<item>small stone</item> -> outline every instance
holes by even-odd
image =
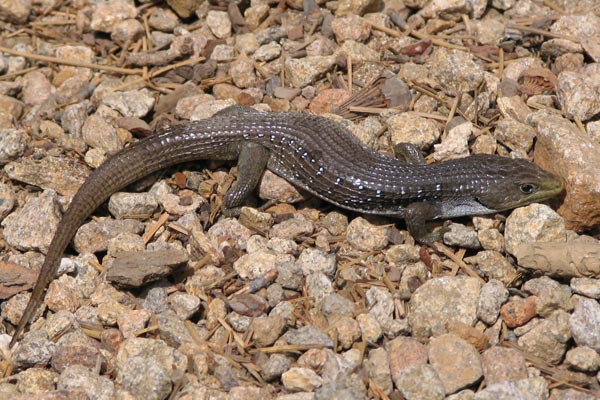
[[[104,151],[104,150],[93,147],[93,148],[89,149],[85,154],[84,160],[86,164],[93,168],[97,168],[105,162],[108,157]]]
[[[146,247],[143,238],[139,235],[126,232],[119,234],[115,237],[109,240],[107,254],[112,257],[116,257],[120,253],[127,251],[144,251]]]
[[[156,314],[162,313],[168,310],[168,294],[165,286],[159,285],[155,285],[149,289],[145,295],[144,300],[142,304],[143,308],[151,312],[158,313]]]
[[[336,270],[336,258],[334,254],[327,253],[319,249],[313,248],[305,248],[298,258],[297,262],[304,275],[308,277],[311,273],[320,272],[332,278]]]
[[[375,7],[378,3],[374,0],[343,0],[339,2],[336,12],[336,16],[353,15],[363,15],[369,10]]]
[[[335,318],[341,316],[346,316],[351,317],[353,314],[356,308],[354,303],[348,299],[337,293],[334,293],[324,298],[322,305],[322,310],[325,316]]]
[[[231,36],[231,31],[232,25],[227,12],[223,11],[210,10],[207,15],[206,19],[206,23],[211,31],[217,38],[221,39]]]
[[[4,1],[0,7],[0,19],[16,24],[22,24],[26,22],[30,14],[32,7],[32,3],[29,1]]]
[[[75,249],[80,253],[93,253],[107,250],[109,241],[122,233],[142,234],[145,225],[142,222],[134,220],[125,220],[97,219],[83,225],[78,230],[73,241]]]
[[[90,26],[93,30],[102,32],[111,33],[117,24],[126,19],[134,19],[137,15],[137,10],[132,2],[125,0],[109,0],[111,1],[102,2],[94,4]]]
[[[520,151],[526,153],[531,149],[536,133],[532,127],[528,125],[509,118],[506,118],[498,121],[494,134],[498,141],[509,148],[514,151]]]
[[[495,346],[485,351],[482,355],[482,359],[483,371],[486,382],[490,385],[504,381],[514,381],[528,378],[526,359],[521,352],[515,349]]]
[[[566,351],[568,341],[571,339],[571,330],[569,326],[569,315],[562,310],[558,310],[546,318],[539,320],[538,323],[533,325],[531,329],[522,335],[517,342],[527,353],[537,356],[550,363],[555,364],[560,362]]]
[[[580,371],[587,372],[597,372],[600,368],[600,355],[592,348],[585,346],[579,346],[570,350],[566,353],[565,362],[570,367]]]
[[[493,325],[496,321],[499,315],[502,304],[508,299],[508,290],[499,280],[491,279],[481,287],[480,293],[477,306],[477,317],[488,325]]]
[[[187,293],[178,292],[171,295],[168,300],[170,307],[177,315],[177,316],[183,320],[186,320],[192,317],[200,308],[200,299],[197,297]]]
[[[285,324],[290,324],[293,320],[294,306],[291,302],[287,301],[283,301],[276,305],[271,311],[269,315],[281,315],[287,323]]]
[[[255,52],[259,47],[258,39],[254,33],[250,32],[249,33],[237,34],[235,37],[235,49],[240,53],[244,54],[249,55]]]
[[[581,72],[566,71],[558,75],[557,96],[562,105],[562,109],[566,112],[569,117],[576,117],[583,121],[587,120],[600,111],[600,102],[595,100],[600,93],[600,85],[595,84],[596,80],[593,74],[585,73],[585,66]]]
[[[140,90],[133,90],[121,92],[107,92],[102,97],[102,103],[121,113],[125,117],[132,117],[141,118],[147,115],[151,111],[155,101],[154,96],[146,89],[142,89]]]
[[[390,230],[389,226],[379,226],[372,224],[362,217],[358,217],[351,221],[347,229],[347,240],[353,247],[361,251],[371,251],[383,249],[389,242],[388,236]]]
[[[483,229],[477,231],[477,236],[482,248],[486,250],[493,250],[499,252],[504,252],[505,248],[505,243],[504,236],[500,233],[498,229]]]
[[[285,66],[286,76],[289,77],[292,87],[302,88],[310,84],[320,78],[333,67],[336,59],[332,56],[312,56],[314,57],[297,58],[299,59],[288,57],[285,61]]]
[[[410,300],[411,310],[409,317],[409,323],[415,336],[420,337],[428,337],[432,335],[439,335],[446,332],[446,323],[452,321],[461,322],[472,326],[476,321],[476,312],[480,289],[480,283],[477,279],[464,276],[457,276],[431,279],[417,289]]]
[[[38,251],[47,252],[52,238],[60,220],[61,214],[57,196],[54,191],[45,191],[36,197],[32,197],[26,201],[22,208],[18,209],[6,217],[1,224],[4,229],[3,234],[4,238],[8,244],[18,249],[25,251],[31,250]]]
[[[121,334],[123,338],[128,338],[135,337],[137,332],[145,327],[150,319],[151,313],[143,308],[142,310],[127,310],[118,315],[117,322]]]
[[[230,63],[229,73],[235,85],[239,88],[248,88],[256,86],[258,79],[255,73],[254,64],[252,60],[242,55],[237,58]]]
[[[466,341],[452,334],[445,334],[432,339],[429,345],[428,355],[430,364],[434,367],[440,380],[442,381],[446,394],[456,393],[455,392],[478,381],[483,374],[479,353],[475,347]]]
[[[362,334],[362,340],[367,343],[374,344],[378,342],[382,335],[382,330],[380,325],[377,320],[372,314],[368,313],[357,315],[356,319],[359,324]]]
[[[271,345],[281,336],[286,326],[285,320],[280,315],[276,315],[272,316],[255,318],[251,325],[254,332],[254,339],[257,347],[263,347]]]
[[[258,48],[254,53],[252,57],[255,60],[261,62],[266,62],[271,61],[277,58],[281,55],[281,51],[282,49],[281,45],[276,42],[271,42]]]
[[[433,145],[439,138],[441,133],[439,127],[433,120],[424,118],[411,112],[395,113],[384,119],[391,136],[392,145],[395,146],[401,143],[407,143],[415,145],[418,149],[426,149]]]
[[[600,332],[597,328],[600,323],[600,305],[596,300],[578,297],[574,310],[569,319],[569,323],[574,339],[578,346],[588,346],[600,352]]]
[[[474,400],[486,400],[509,399],[519,398],[522,399],[542,399],[547,398],[548,388],[548,382],[542,377],[531,378],[513,381],[503,381],[487,386],[487,387],[474,395]]]
[[[336,43],[332,40],[328,38],[319,35],[310,45],[306,48],[307,56],[328,56],[332,55],[337,48]],[[308,86],[303,89],[303,95],[306,95],[308,93],[304,89],[312,88],[312,90],[309,89],[308,92],[313,92],[313,96],[309,96],[306,98],[310,99],[314,97],[314,87]]]
[[[558,282],[548,277],[542,277],[529,280],[522,287],[523,290],[536,296],[536,310],[538,315],[545,317],[549,315],[555,310],[560,309],[569,310],[569,306],[571,295],[571,291],[568,286],[559,284]]]
[[[537,299],[535,296],[531,296],[524,299],[518,298],[511,300],[502,306],[501,311],[502,320],[506,323],[508,327],[513,328],[524,325],[537,315],[536,307]]]
[[[386,394],[388,395],[392,392],[393,386],[393,382],[391,378],[388,356],[388,354],[386,350],[382,348],[376,348],[369,351],[368,358],[365,363],[365,366],[368,372],[370,378],[374,384]]]
[[[529,108],[519,96],[514,96],[510,97],[498,97],[497,101],[499,110],[503,117],[513,119],[519,122],[525,123],[527,119],[532,113]]]
[[[6,114],[10,116],[15,119],[19,119],[23,112],[24,108],[24,104],[20,101],[12,97],[0,94],[0,109]]]
[[[482,66],[476,63],[472,54],[463,51],[453,50],[448,50],[444,48],[437,48],[433,51],[431,69],[433,76],[442,86],[446,94],[453,96],[466,92],[475,90],[481,84],[484,75]]]
[[[304,199],[304,196],[298,192],[298,189],[284,179],[267,170],[263,176],[259,188],[259,197],[264,200],[276,200],[281,203],[295,203]]]
[[[228,394],[231,399],[261,400],[266,399],[270,399],[272,395],[271,388],[267,387],[238,386],[236,387],[232,387]]]
[[[89,170],[85,165],[70,158],[47,156],[40,159],[33,157],[23,157],[10,163],[5,166],[4,170],[11,179],[23,182],[46,189],[52,189],[62,195],[73,196],[83,183],[89,174]]]
[[[467,121],[450,128],[442,143],[438,144],[434,144],[434,151],[433,156],[436,161],[443,161],[452,159],[463,158],[469,155],[468,144],[469,138],[472,136],[474,127],[472,123]]]
[[[310,221],[305,219],[297,218],[291,218],[273,226],[270,232],[270,237],[276,237],[284,239],[291,239],[293,240],[301,236],[307,236],[313,233],[314,229],[314,224]]]
[[[98,345],[94,345],[68,344],[64,344],[64,343],[56,347],[56,348],[52,358],[52,367],[61,374],[63,372],[68,368],[74,365],[85,367],[90,370],[94,369],[98,365],[106,367],[106,360],[101,353]]]
[[[171,11],[172,10],[161,8],[157,8],[150,16],[148,19],[148,23],[151,28],[164,32],[171,32],[178,26],[179,22],[176,14]]]
[[[81,390],[91,398],[99,400],[109,400],[115,397],[115,392],[114,383],[105,376],[100,376],[91,369],[85,367],[80,365],[73,365],[65,368],[62,372],[57,381],[57,389],[60,391]]]
[[[371,33],[371,25],[358,15],[350,15],[343,17],[334,19],[332,22],[331,27],[338,43],[341,43],[347,40],[352,40],[360,42],[366,41],[369,37]]]
[[[26,74],[23,78],[23,86],[21,94],[23,102],[28,105],[42,105],[54,93],[55,89],[44,73],[40,71],[33,71]]]
[[[206,200],[195,192],[186,189],[178,191],[178,194],[174,194],[173,191],[165,181],[163,179],[152,186],[150,192],[164,209],[167,212],[171,214],[183,215],[189,212],[193,212],[206,202]]]
[[[117,255],[107,268],[106,279],[116,285],[122,287],[139,287],[143,285],[160,279],[171,274],[173,270],[188,261],[188,256],[184,249],[174,249],[169,250],[139,251],[122,252]]]
[[[357,339],[361,337],[361,331],[358,322],[350,317],[342,316],[334,319],[335,328],[337,333],[338,342],[342,348],[346,350],[350,348],[354,343]]]
[[[17,384],[16,386],[21,393],[27,393],[29,394],[50,392],[55,390],[55,384],[58,374],[53,371],[40,368],[29,368],[15,375],[17,379]],[[0,395],[7,395],[2,391],[0,391]],[[15,398],[18,398],[18,394],[15,394]],[[7,399],[12,397],[6,397]]]
[[[119,151],[123,148],[123,144],[119,137],[115,128],[102,117],[97,114],[93,114],[87,118],[82,128],[82,137],[86,144],[92,147],[96,147],[101,149],[106,153],[113,154]]]
[[[27,146],[26,139],[23,131],[19,129],[5,129],[0,131],[0,166],[8,163],[16,159],[22,155]]]
[[[414,366],[427,364],[428,355],[428,351],[427,347],[415,339],[410,337],[398,337],[386,344],[386,348],[389,354],[389,365],[392,378],[395,383],[400,379],[404,373]]]
[[[276,267],[278,257],[273,253],[266,251],[258,251],[253,253],[244,255],[234,262],[233,267],[241,279],[249,280],[258,278]]]
[[[322,220],[323,225],[332,235],[337,236],[343,234],[344,231],[346,231],[348,224],[348,220],[347,216],[338,212],[334,211],[327,214]]]
[[[391,246],[386,250],[385,255],[385,259],[390,265],[397,266],[401,266],[407,264],[411,264],[420,261],[419,247],[411,244],[400,244]]]
[[[301,267],[295,260],[292,256],[286,260],[282,258],[282,262],[277,264],[278,275],[276,279],[276,283],[280,284],[283,288],[293,290],[298,290],[302,287],[303,283],[304,277]]]
[[[269,14],[270,7],[265,3],[257,3],[253,4],[244,11],[244,15],[246,23],[250,31],[254,31],[265,19]]]
[[[157,314],[158,330],[159,335],[169,346],[177,348],[185,343],[194,343],[194,337],[190,331],[190,328],[195,331],[195,337],[202,338],[207,337],[208,331],[203,327],[195,325],[186,325],[184,321],[180,319],[177,315],[170,310]]]
[[[179,379],[185,372],[187,368],[187,357],[178,351],[168,346],[161,340],[138,338],[132,338],[124,341],[115,359],[116,383],[123,386],[128,391],[149,400],[162,400],[170,394],[174,380]]]
[[[453,246],[457,246],[463,248],[475,249],[479,249],[481,246],[479,242],[477,232],[461,224],[451,223],[449,226],[449,231],[445,232],[443,236],[444,242],[446,245]]]
[[[270,239],[269,240],[266,245],[267,248],[279,254],[293,254],[297,253],[299,246],[292,240],[287,239],[283,239],[275,237]]]
[[[322,346],[329,348],[333,348],[333,342],[327,334],[314,326],[307,325],[298,329],[289,330],[283,337],[286,342],[291,345],[305,346],[309,345]]]
[[[575,278],[571,279],[570,284],[573,293],[581,295],[587,297],[595,299],[600,299],[600,279],[588,278],[583,277],[581,278]],[[1,219],[1,211],[0,214],[0,221]],[[0,193],[1,191],[1,185],[0,187]]]
[[[330,278],[324,274],[320,272],[313,272],[307,276],[305,280],[305,284],[306,290],[308,297],[312,298],[316,306],[321,306],[324,299],[330,295],[334,293],[334,290],[332,282]]]
[[[228,62],[235,58],[235,49],[233,46],[222,44],[218,44],[213,50],[211,54],[210,59],[218,62]],[[232,99],[232,103],[227,105],[234,105],[235,103]],[[203,117],[206,118],[211,115]],[[199,119],[203,119],[201,116]]]
[[[56,348],[56,344],[49,340],[49,339],[45,331],[33,331],[24,335],[18,346],[13,353],[13,359],[15,364],[20,367],[24,368],[36,366],[43,366],[48,364]]]
[[[290,369],[291,365],[291,360],[287,357],[281,354],[274,354],[269,357],[267,362],[261,365],[261,375],[265,381],[269,382],[278,379],[284,373]]]
[[[317,375],[312,369],[294,367],[282,374],[281,380],[286,390],[297,391],[311,391],[323,385],[323,379]]]
[[[67,310],[74,313],[80,305],[82,295],[73,277],[62,275],[61,277],[51,282],[46,293],[45,302],[52,311]]]
[[[128,43],[132,43],[140,39],[143,35],[145,31],[143,26],[140,22],[135,19],[126,19],[115,25],[112,30],[111,37],[114,41],[120,45],[124,45]]]
[[[445,398],[445,390],[442,382],[436,372],[433,366],[425,364],[420,364],[407,369],[399,378],[394,380],[395,385],[406,399],[418,399],[441,400]]]
[[[9,185],[5,183],[0,183],[0,222],[11,212],[15,205],[15,194],[13,188]]]
[[[531,205],[514,210],[507,219],[505,231],[506,249],[511,255],[517,245],[529,242],[537,242],[566,241],[566,233],[564,220],[554,211],[549,206],[538,204],[531,204]]]
[[[561,389],[555,388],[551,390],[550,399],[553,400],[557,399],[568,400],[596,400],[597,396],[592,393],[588,394],[577,389]]]
[[[492,154],[496,153],[497,149],[497,142],[493,137],[489,135],[484,134],[477,137],[473,142],[471,146],[471,150],[473,154]]]
[[[111,213],[115,218],[121,219],[126,216],[145,215],[151,215],[158,206],[156,199],[151,193],[131,193],[119,192],[112,195],[110,198],[108,206]]]
[[[493,250],[479,251],[477,255],[478,256],[465,258],[465,261],[478,265],[478,267],[487,277],[501,281],[505,285],[510,285],[517,275],[517,272],[514,266],[508,261],[504,255],[497,251]]]

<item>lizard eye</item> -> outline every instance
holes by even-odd
[[[519,186],[520,191],[524,194],[531,194],[537,191],[538,187],[537,185],[530,183],[526,183],[528,184],[523,184]]]

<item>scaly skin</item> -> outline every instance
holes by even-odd
[[[74,197],[55,233],[30,299],[11,341],[11,346],[15,344],[40,305],[46,288],[55,275],[61,257],[76,231],[89,215],[113,193],[152,173],[178,163],[200,159],[247,160],[239,168],[247,182],[240,182],[227,197],[226,205],[232,208],[241,206],[264,169],[264,164],[251,161],[263,159],[268,169],[309,192],[337,206],[358,212],[404,218],[410,231],[422,242],[431,241],[424,228],[426,220],[496,212],[548,199],[561,192],[563,187],[561,182],[529,161],[505,158],[489,155],[476,155],[461,159],[432,164],[407,163],[366,148],[344,127],[328,119],[303,113],[262,113],[243,107],[234,106],[217,114],[211,119],[179,125],[139,141],[110,158],[90,175]]]

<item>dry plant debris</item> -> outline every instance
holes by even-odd
[[[158,2],[119,0],[95,1],[3,1],[0,7],[0,275],[1,315],[0,398],[23,399],[278,399],[598,399],[600,372],[600,249],[600,8],[595,0],[438,1],[382,0],[209,2],[196,0]],[[207,162],[177,166],[112,197],[77,233],[34,323],[16,348],[6,347],[62,213],[89,172],[126,145],[169,124],[205,118],[234,103],[272,111],[300,111],[324,114],[344,124],[369,147],[389,153],[400,143],[414,143],[431,162],[483,152],[530,159],[564,179],[567,193],[551,206],[534,204],[503,215],[467,218],[451,223],[442,243],[429,247],[417,246],[399,221],[355,215],[311,199],[273,174],[265,173],[258,196],[268,202],[266,209],[245,208],[239,220],[219,217],[219,206],[236,173],[232,165]]]

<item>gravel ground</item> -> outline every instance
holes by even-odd
[[[168,2],[7,0],[0,1],[0,312],[0,399],[244,399],[248,400],[377,399],[594,399],[600,396],[600,65],[600,7],[597,0],[433,0],[254,1],[250,3],[210,3],[197,0],[173,0]],[[236,173],[230,164],[203,162],[180,165],[113,196],[78,231],[32,327],[14,349],[7,348],[61,215],[91,170],[130,143],[179,120],[201,120],[234,103],[269,111],[300,111],[322,114],[345,125],[370,148],[387,153],[404,141],[418,146],[430,163],[482,152],[529,159],[565,180],[566,193],[548,204],[533,204],[504,214],[454,220],[441,241],[430,246],[417,245],[401,221],[363,216],[333,207],[306,195],[273,174],[265,173],[258,196],[277,204],[264,211],[246,207],[239,218],[221,218],[217,209]]]

